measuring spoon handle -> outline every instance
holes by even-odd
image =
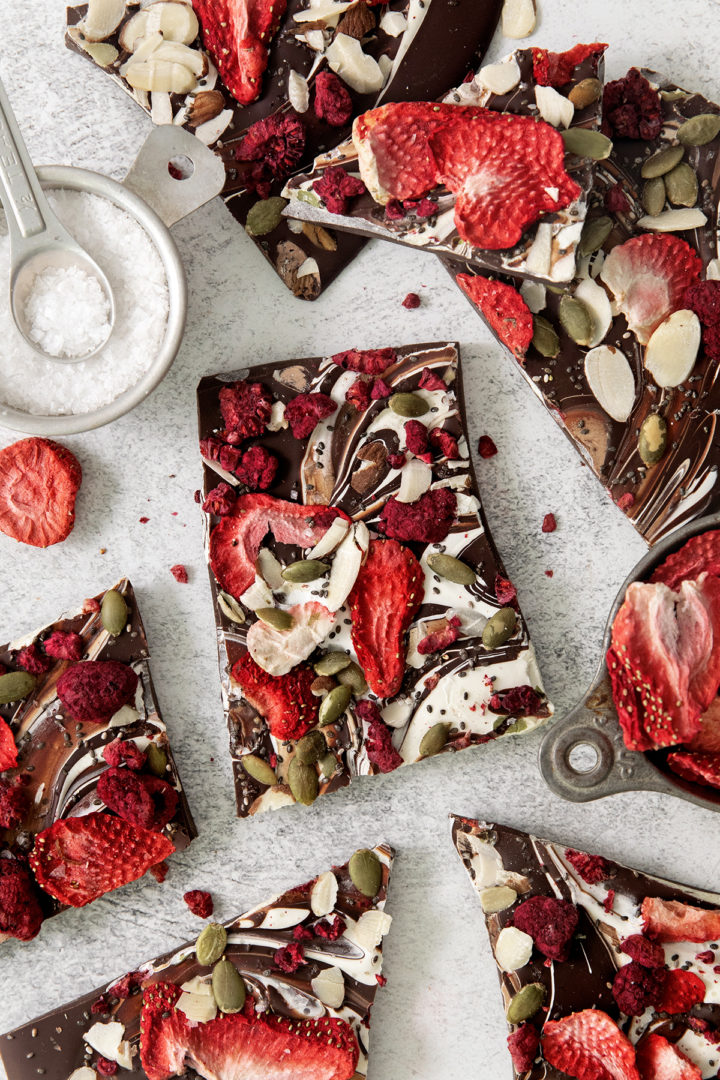
[[[4,87],[0,80],[0,197],[5,208],[12,239],[27,240],[46,230],[46,212],[51,213],[19,129]]]

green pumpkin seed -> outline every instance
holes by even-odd
[[[229,594],[223,591],[219,591],[217,596],[220,609],[226,617],[237,624],[243,624],[246,620],[245,614],[239,603]]]
[[[282,212],[287,205],[287,201],[280,197],[273,197],[257,202],[252,206],[247,216],[245,228],[250,236],[264,236],[273,231],[280,223],[282,219]]]
[[[323,576],[330,569],[329,564],[316,560],[300,560],[287,566],[282,572],[282,577],[287,581],[293,583],[305,583],[313,581]]]
[[[504,734],[517,734],[527,729],[527,723],[524,718],[520,718],[507,728]]]
[[[316,729],[309,732],[298,741],[295,751],[295,757],[301,764],[308,765],[314,765],[327,751],[327,744],[324,735]]]
[[[540,983],[526,984],[513,998],[506,1011],[506,1016],[509,1023],[517,1024],[529,1019],[536,1014],[544,1002],[546,995],[546,988]]]
[[[647,180],[643,186],[641,197],[641,201],[646,213],[652,216],[657,216],[663,211],[666,199],[666,193],[665,180],[663,176],[658,176]]]
[[[374,898],[378,893],[382,883],[382,865],[375,852],[369,849],[359,849],[350,857],[348,869],[351,880],[356,889],[369,898]]]
[[[683,146],[670,146],[661,150],[647,159],[643,164],[641,170],[642,178],[649,179],[660,177],[671,171],[683,159],[685,151]]]
[[[695,147],[704,145],[715,139],[720,132],[720,115],[709,113],[694,116],[681,125],[677,131],[677,140],[685,146],[691,146]]]
[[[318,719],[321,726],[326,726],[336,721],[343,715],[349,704],[352,696],[352,688],[348,685],[339,685],[329,692],[323,699],[318,712]]]
[[[353,660],[347,666],[336,674],[337,681],[341,684],[350,687],[352,694],[356,697],[361,697],[367,690],[368,686],[362,669]]]
[[[0,676],[0,705],[6,704],[22,700],[29,696],[36,686],[36,678],[27,671],[13,671]]]
[[[343,653],[339,652],[329,652],[322,657],[313,667],[316,674],[322,676],[332,676],[348,667],[351,662],[350,657]]]
[[[476,573],[468,564],[457,558],[441,553],[434,553],[427,557],[428,566],[439,576],[457,584],[470,585],[476,580]]]
[[[587,220],[583,228],[578,247],[579,253],[585,256],[590,255],[601,248],[614,228],[614,221],[607,215]]]
[[[578,345],[587,346],[592,339],[594,331],[593,318],[586,305],[576,298],[566,293],[560,300],[558,315],[561,325],[569,337]]]
[[[198,963],[204,966],[210,966],[220,959],[227,945],[227,934],[225,928],[220,924],[212,922],[205,926],[196,941],[195,950]]]
[[[242,766],[249,776],[258,782],[269,787],[278,783],[278,779],[274,770],[267,761],[256,755],[252,754],[247,754],[242,756],[241,761]]]
[[[306,805],[312,804],[318,796],[319,788],[318,776],[314,767],[309,765],[303,764],[294,757],[291,761],[288,770],[288,781],[292,794],[297,802]]]
[[[129,611],[123,596],[115,590],[110,590],[105,593],[101,605],[101,621],[106,631],[113,636],[117,636],[125,630],[129,616]]]
[[[326,780],[330,780],[334,775],[338,767],[338,758],[331,752],[329,752],[320,759],[319,763],[321,774]]]
[[[396,393],[391,396],[388,403],[391,410],[400,416],[409,417],[418,417],[423,415],[429,411],[429,405],[423,398],[416,394],[412,393]]]
[[[677,101],[686,99],[689,95],[685,91],[678,89],[674,90],[660,90],[660,96],[664,101],[672,103]]]
[[[443,749],[448,740],[449,724],[441,722],[436,724],[428,730],[421,740],[419,748],[420,757],[424,758],[436,755]]]
[[[638,451],[643,462],[648,466],[654,466],[662,459],[667,447],[667,425],[665,419],[658,414],[647,415],[641,426],[638,441]]]
[[[559,354],[560,348],[560,343],[558,335],[550,322],[541,316],[535,315],[533,318],[533,331],[532,344],[540,355],[547,358],[554,358]]]
[[[222,1013],[231,1014],[240,1012],[245,1004],[246,996],[246,989],[245,984],[237,968],[228,959],[222,959],[215,965],[212,975],[212,989],[218,1008]]]
[[[596,78],[585,78],[576,84],[568,94],[568,98],[572,103],[576,110],[580,110],[586,108],[599,99],[602,93],[603,87],[602,83]]]
[[[671,204],[677,206],[692,207],[696,205],[698,196],[698,177],[694,170],[688,163],[682,162],[664,177],[668,200]]]
[[[494,886],[483,889],[480,893],[480,900],[483,911],[487,914],[496,913],[505,910],[514,904],[517,899],[517,892],[513,889],[507,886]]]
[[[515,610],[511,607],[505,607],[496,612],[487,622],[483,630],[482,639],[484,646],[489,649],[497,648],[506,642],[516,630],[517,618]]]
[[[317,207],[321,206],[321,199],[313,191],[300,189],[293,194],[299,201],[304,202],[310,205]]]
[[[150,742],[147,748],[147,764],[152,774],[161,778],[164,777],[168,763],[168,759],[166,751],[153,742]]]
[[[612,141],[600,132],[579,127],[564,130],[561,134],[565,145],[566,152],[595,160],[603,160],[609,157],[613,146]]]
[[[288,631],[294,626],[294,618],[287,612],[277,608],[271,607],[258,608],[255,612],[257,618],[279,631]]]

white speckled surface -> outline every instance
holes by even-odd
[[[497,818],[694,884],[720,889],[717,819],[709,812],[659,795],[633,794],[575,807],[549,795],[535,767],[539,733],[353,786],[307,810],[296,808],[241,823],[234,818],[226,733],[221,714],[210,597],[202,555],[200,513],[191,496],[201,480],[195,437],[194,392],[199,375],[235,365],[368,346],[458,337],[463,345],[471,444],[485,431],[498,443],[499,456],[479,463],[480,485],[491,527],[518,590],[551,694],[561,714],[578,696],[594,670],[606,610],[619,584],[645,548],[522,381],[520,375],[434,259],[375,242],[321,299],[311,306],[292,299],[218,200],[173,229],[188,269],[191,297],[187,338],[169,377],[145,404],[107,429],[65,440],[84,465],[75,531],[64,545],[45,551],[21,548],[0,533],[0,636],[3,640],[44,621],[128,573],[138,592],[149,636],[155,681],[201,836],[173,865],[164,887],[146,880],[53,920],[31,945],[5,944],[0,950],[0,1029],[13,1027],[196,933],[200,926],[180,897],[188,887],[211,888],[223,919],[346,856],[357,846],[386,836],[400,851],[388,904],[396,920],[386,944],[387,989],[379,993],[373,1016],[372,1080],[493,1080],[510,1074],[502,1012],[479,906],[450,843],[447,811]],[[80,165],[123,177],[150,126],[146,117],[102,73],[63,49],[63,0],[3,0],[0,4],[0,69],[36,162]],[[591,0],[542,0],[542,23],[531,41],[560,50],[580,40],[609,40],[608,77],[618,77],[633,63],[652,66],[711,97],[720,94],[720,6],[716,0]],[[176,561],[187,564],[191,584],[177,585],[168,570]],[[421,309],[406,312],[399,303],[411,289],[424,297]],[[542,536],[539,525],[548,510],[557,515],[558,532]],[[493,57],[509,51],[513,44],[496,38]],[[0,429],[0,446],[15,440]]]

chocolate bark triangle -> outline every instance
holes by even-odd
[[[435,99],[476,66],[492,38],[502,7],[501,0],[390,0],[384,4],[330,0],[249,3],[245,0],[197,0],[178,12],[177,0],[155,0],[147,14],[129,0],[118,21],[92,21],[86,4],[68,7],[66,45],[100,67],[159,123],[181,123],[220,155],[228,168],[224,202],[295,296],[313,301],[363,247],[360,239],[316,229],[296,227],[281,219],[280,191],[286,178],[348,132],[351,119],[379,101]]]
[[[378,237],[461,261],[484,271],[537,277],[550,282],[567,281],[574,275],[576,246],[581,233],[593,180],[595,160],[577,153],[586,146],[597,158],[606,152],[610,142],[599,133],[601,106],[604,44],[579,45],[563,54],[540,49],[519,49],[500,63],[489,65],[435,103],[391,105],[368,112],[354,123],[352,136],[315,159],[312,171],[292,177],[283,193],[291,201],[286,213],[304,221],[369,237]]]
[[[0,808],[0,942],[14,936],[27,941],[38,933],[43,921],[68,907],[81,907],[117,886],[138,879],[148,870],[161,882],[167,870],[164,860],[175,851],[184,849],[197,834],[180,779],[150,674],[148,645],[134,589],[125,577],[113,587],[50,624],[0,648]]]
[[[370,1013],[382,975],[382,944],[392,919],[384,910],[394,853],[386,843],[355,852],[349,861],[285,892],[222,925],[208,922],[195,941],[157,958],[79,998],[0,1037],[0,1055],[9,1080],[26,1080],[30,1057],[33,1075],[41,1069],[46,1080],[91,1080],[132,1069],[133,1076],[156,1080],[185,1075],[211,1080],[221,1076],[289,1077],[285,1063],[290,1058],[296,1075],[341,1080],[359,1080],[367,1075]]]
[[[498,972],[509,1028],[508,1045],[517,1080],[608,1075],[618,1080],[654,1080],[665,1075],[693,1080],[715,1076],[720,1068],[720,894],[693,889],[503,825],[452,816],[453,841],[480,899]]]
[[[484,517],[469,451],[458,346],[442,342],[287,361],[202,379],[198,391],[200,446],[203,457],[207,552],[215,610],[223,700],[228,726],[240,817],[300,802],[308,804],[362,776],[375,776],[438,754],[455,753],[513,733],[532,730],[551,714],[525,623]]]
[[[720,199],[720,173],[717,163],[720,140],[720,107],[652,73],[632,70],[627,77],[606,87],[606,120],[614,145],[608,159],[597,163],[589,213],[581,241],[577,277],[565,290],[546,289],[536,281],[522,284],[502,274],[489,281],[468,265],[445,264],[497,338],[513,352],[527,381],[641,535],[652,545],[677,527],[716,508],[720,454],[716,432],[718,407],[717,362],[720,355],[720,272],[715,231]]]

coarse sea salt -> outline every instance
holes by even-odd
[[[29,337],[48,355],[69,358],[80,358],[98,349],[110,336],[110,302],[99,280],[79,266],[71,265],[66,267],[47,267],[34,277],[25,306]]]
[[[0,303],[0,413],[2,404],[36,415],[82,414],[98,410],[137,383],[148,370],[160,350],[166,331],[169,308],[169,290],[162,260],[152,240],[135,219],[108,199],[90,193],[56,189],[46,191],[52,207],[64,226],[107,275],[115,300],[115,327],[108,343],[97,356],[68,365],[41,358],[24,342],[13,322],[8,301]],[[0,214],[0,281],[10,279],[10,245],[4,215]]]

